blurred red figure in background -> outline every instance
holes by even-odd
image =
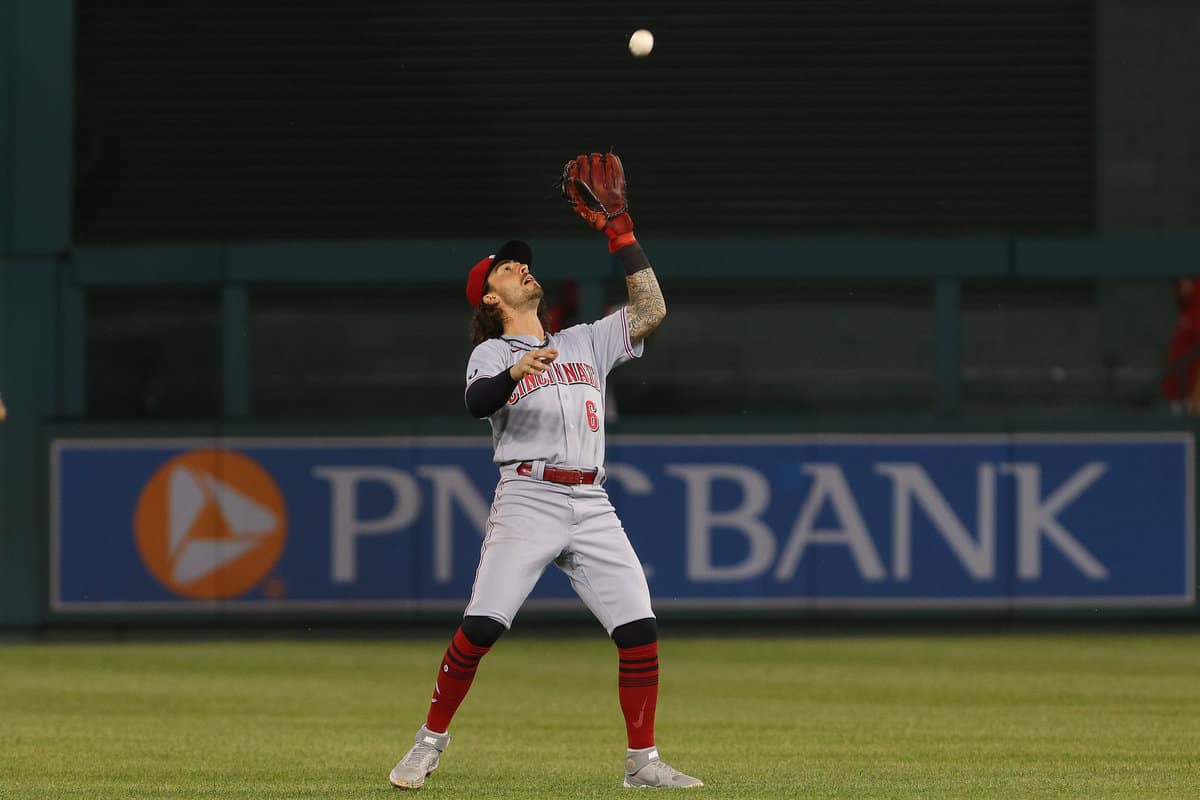
[[[1167,352],[1167,369],[1162,382],[1162,391],[1176,413],[1200,414],[1200,310],[1200,293],[1196,278],[1182,277],[1175,280],[1174,290],[1179,313]]]
[[[573,326],[578,322],[580,301],[580,287],[576,281],[564,281],[560,286],[558,302],[549,309],[549,333],[557,333],[566,328]]]
[[[560,284],[558,300],[548,311],[549,322],[548,333],[555,333],[579,323],[581,295],[579,283],[568,280]],[[611,386],[607,384],[605,394],[605,420],[609,423],[615,422],[619,417],[615,395]],[[613,311],[612,307],[606,304],[602,309],[600,316],[602,317]]]

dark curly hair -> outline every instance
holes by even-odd
[[[474,311],[470,323],[469,329],[472,346],[477,346],[487,340],[501,336],[504,330],[503,313],[499,307],[482,302]],[[549,310],[544,295],[539,302],[537,310],[537,316],[544,329],[548,334],[550,328]],[[492,291],[489,282],[485,281],[483,292],[484,296]]]

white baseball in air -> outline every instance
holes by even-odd
[[[629,40],[629,49],[632,55],[636,57],[643,57],[649,55],[654,46],[654,36],[650,31],[643,29],[639,29],[632,34]]]

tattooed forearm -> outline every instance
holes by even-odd
[[[666,315],[665,301],[653,270],[646,268],[626,277],[629,297],[629,302],[626,310],[631,341],[635,343],[642,340],[661,324]]]

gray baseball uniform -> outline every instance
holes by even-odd
[[[643,343],[631,344],[624,307],[594,323],[577,325],[538,341],[533,336],[503,336],[480,343],[472,352],[467,369],[467,385],[510,369],[526,352],[540,348],[556,348],[558,357],[543,374],[523,377],[505,404],[489,418],[500,477],[489,516],[473,591],[464,615],[493,617],[508,628],[547,565],[553,562],[567,574],[575,591],[610,634],[616,626],[653,616],[645,574],[603,487],[605,382],[610,369],[642,355]],[[595,483],[567,485],[544,479],[546,467],[596,471]]]

